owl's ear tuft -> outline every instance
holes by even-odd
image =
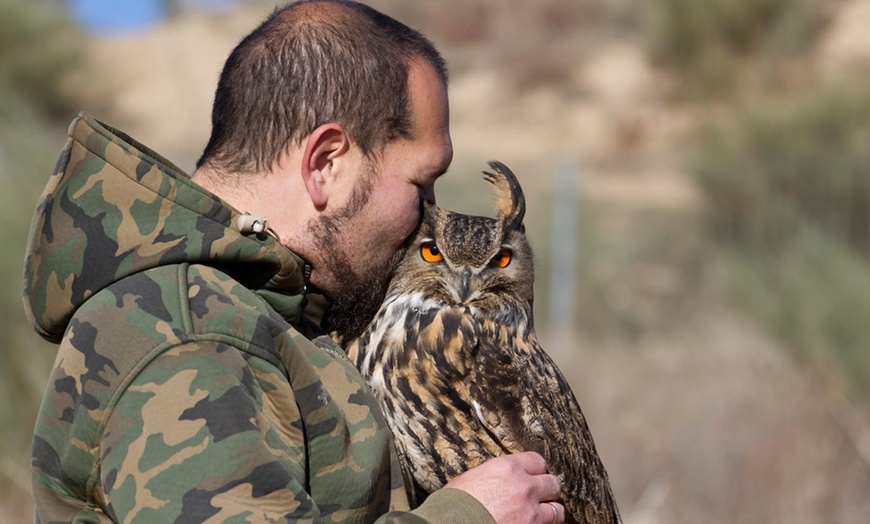
[[[496,190],[494,194],[494,202],[498,212],[498,220],[502,232],[510,231],[521,227],[525,212],[525,201],[522,189],[514,173],[502,163],[497,161],[490,161],[489,165],[493,172],[483,172],[485,180],[493,185]]]

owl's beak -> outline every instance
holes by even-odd
[[[465,267],[462,274],[459,293],[460,301],[464,303],[468,299],[470,292],[470,285],[471,271],[469,267]]]

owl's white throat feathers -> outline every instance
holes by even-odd
[[[432,309],[441,309],[449,306],[441,302],[425,297],[420,291],[409,294],[388,295],[377,314],[374,321],[377,327],[370,331],[370,337],[366,343],[368,350],[364,352],[363,360],[359,368],[362,375],[367,378],[371,378],[374,387],[379,380],[383,380],[379,369],[382,362],[388,362],[392,359],[395,348],[403,346],[402,342],[406,336],[407,315],[425,313]],[[378,355],[374,348],[382,349],[383,353]],[[375,368],[371,366],[375,361]]]

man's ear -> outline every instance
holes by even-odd
[[[337,161],[350,150],[351,143],[343,127],[334,123],[330,123],[319,126],[306,139],[301,168],[301,175],[310,198],[314,206],[318,211],[322,211],[326,206],[334,186],[337,173]]]

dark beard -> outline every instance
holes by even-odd
[[[373,268],[365,275],[353,275],[353,278],[348,278],[341,294],[326,309],[321,326],[343,345],[359,337],[375,317],[385,297],[390,278],[404,255],[404,246],[394,253],[390,259],[380,268]],[[352,274],[346,271],[345,275]]]
[[[341,275],[342,281],[341,292],[331,297],[326,297],[332,301],[324,313],[320,326],[340,342],[353,340],[361,335],[375,316],[385,296],[389,280],[404,253],[405,247],[401,247],[387,260],[381,266],[368,268],[363,274],[355,274],[346,254],[339,250],[341,230],[366,204],[377,174],[372,164],[366,163],[348,204],[345,208],[329,216],[322,217],[318,223],[312,226],[313,232],[326,256],[323,263],[333,275]]]

